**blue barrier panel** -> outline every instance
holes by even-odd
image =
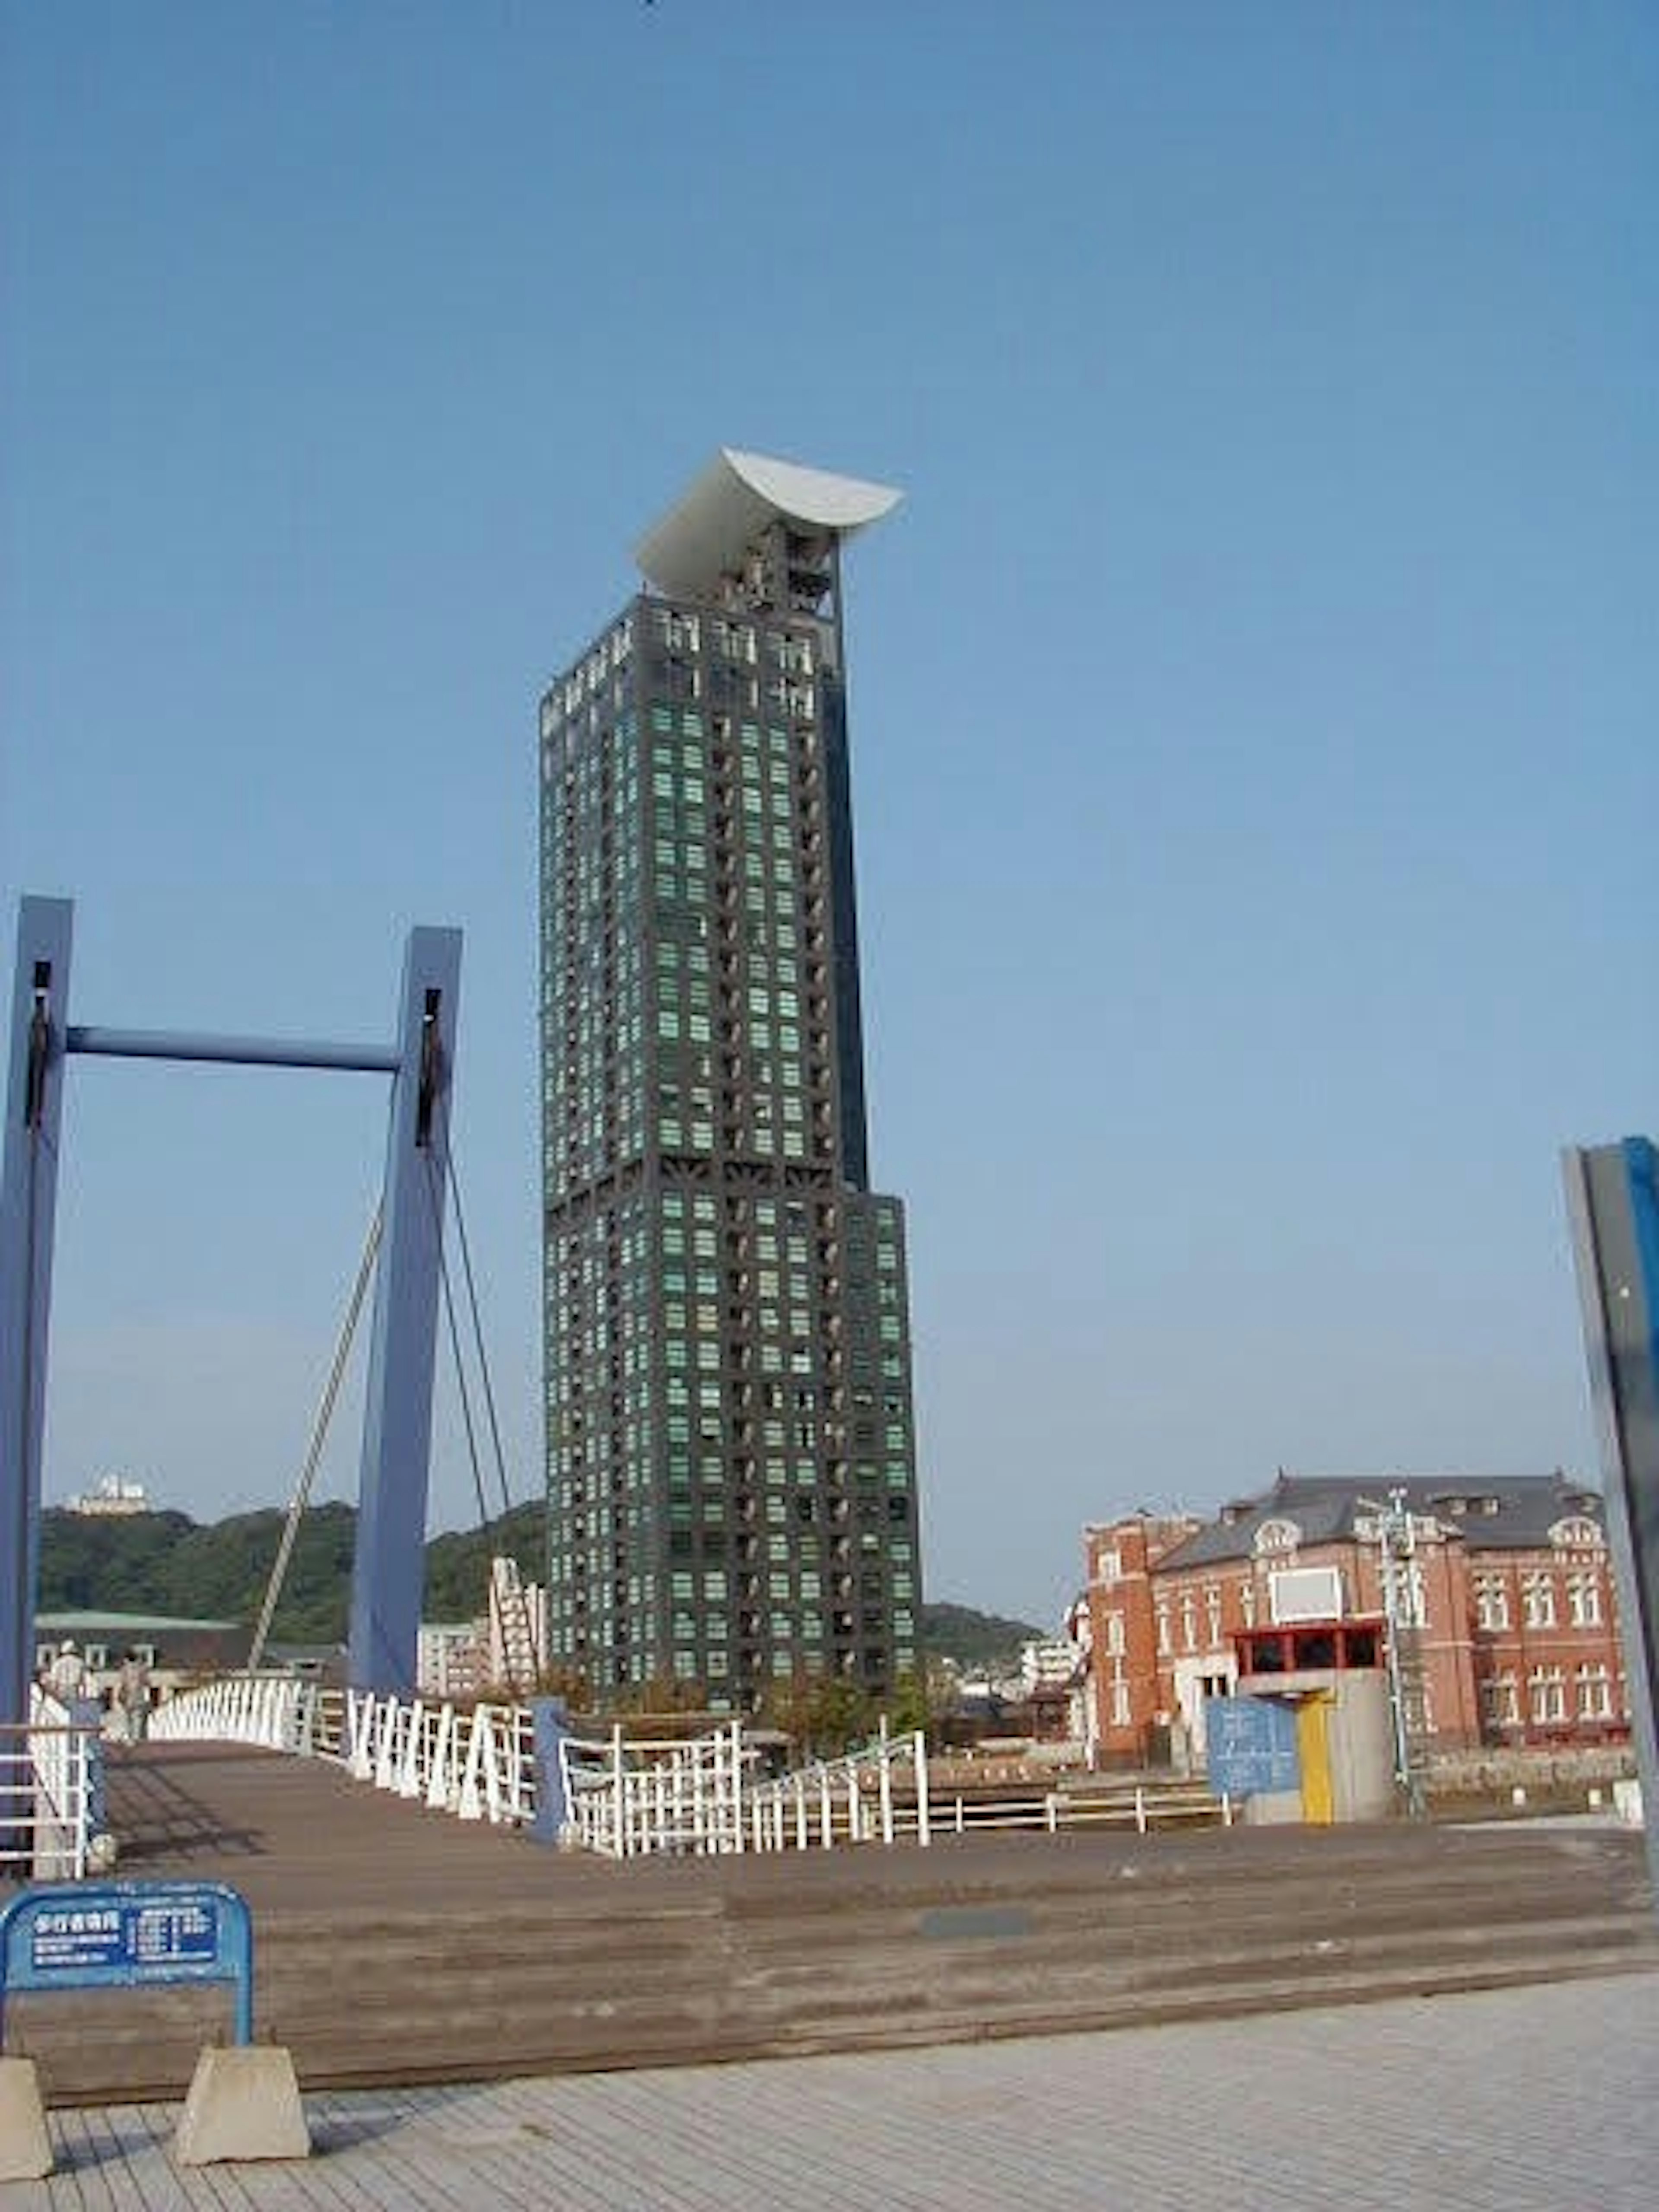
[[[244,2046],[252,2040],[252,1945],[251,1917],[246,1900],[228,1885],[180,1881],[52,1885],[29,1889],[0,1911],[0,2051],[3,2051],[5,2000],[12,1992],[230,1981],[235,1984],[235,2041]]]
[[[570,1732],[568,1709],[562,1699],[539,1697],[532,1702],[537,1787],[537,1810],[529,1832],[536,1842],[559,1844],[570,1816],[560,1749]]]
[[[1205,1698],[1206,1752],[1209,1785],[1212,1794],[1239,1797],[1297,1789],[1301,1780],[1295,1711],[1280,1700],[1238,1696]]]

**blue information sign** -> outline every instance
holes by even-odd
[[[1208,1781],[1212,1795],[1242,1797],[1299,1788],[1301,1779],[1295,1710],[1284,1701],[1244,1696],[1206,1698],[1204,1711]]]
[[[251,1921],[246,1902],[225,1884],[167,1882],[58,1885],[29,1889],[0,1911],[0,2047],[3,2046],[3,2002],[13,1991],[229,1981],[235,1984],[235,2038],[241,2045],[252,2042],[252,1956]]]

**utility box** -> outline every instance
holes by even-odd
[[[1249,1823],[1304,1822],[1315,1825],[1388,1818],[1395,1809],[1394,1735],[1380,1622],[1308,1620],[1248,1633],[1238,1639],[1237,1698],[1279,1709],[1281,1739],[1294,1738],[1296,1773],[1266,1777],[1271,1786],[1251,1788],[1243,1799],[1243,1818]],[[1225,1728],[1225,1698],[1212,1701],[1210,1725]],[[1212,1773],[1212,1788],[1225,1786],[1220,1768]]]
[[[1241,1679],[1239,1692],[1285,1705],[1294,1715],[1300,1771],[1298,1786],[1285,1791],[1260,1793],[1246,1800],[1244,1818],[1250,1823],[1297,1822],[1319,1825],[1389,1818],[1395,1808],[1393,1736],[1386,1675],[1378,1670]]]

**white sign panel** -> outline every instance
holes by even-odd
[[[1276,1626],[1340,1619],[1343,1613],[1340,1570],[1334,1565],[1277,1571],[1268,1576],[1272,1619]]]

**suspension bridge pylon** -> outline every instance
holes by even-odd
[[[416,927],[407,934],[395,1042],[386,1047],[74,1026],[68,1017],[74,906],[67,900],[27,896],[20,902],[0,1206],[0,1723],[26,1721],[33,1668],[52,1258],[65,1064],[74,1054],[368,1072],[391,1077],[392,1095],[360,1478],[349,1661],[350,1682],[358,1689],[412,1695],[422,1591],[434,1372],[462,938],[458,929]]]

